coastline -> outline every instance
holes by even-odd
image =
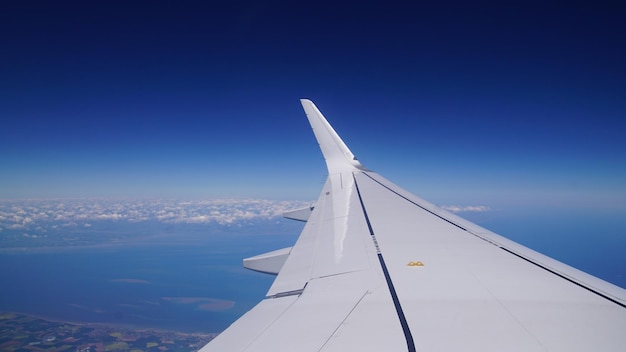
[[[185,332],[174,330],[169,330],[157,328],[145,327],[123,324],[88,322],[82,322],[50,317],[42,315],[22,312],[18,311],[4,311],[0,310],[0,316],[7,314],[16,314],[42,320],[53,323],[74,325],[77,326],[92,328],[111,329],[120,329],[141,332],[168,333],[184,336],[215,337],[220,333],[218,332],[207,333],[195,332]]]
[[[140,328],[111,324],[70,322],[17,312],[0,311],[0,349],[16,349],[41,345],[41,347],[63,350],[71,348],[75,350],[98,352],[112,350],[143,350],[158,346],[160,351],[197,351],[214,338],[219,333],[187,333],[160,329]]]

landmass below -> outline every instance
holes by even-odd
[[[0,351],[20,352],[25,351],[38,351],[55,352],[59,351],[78,352],[111,352],[120,351],[143,352],[179,352],[197,351],[215,337],[218,333],[200,334],[191,334],[154,330],[134,330],[104,325],[74,324],[49,321],[39,318],[17,313],[0,312]]]

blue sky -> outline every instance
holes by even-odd
[[[315,200],[325,176],[324,164],[298,100],[304,96],[313,100],[364,164],[422,197],[439,204],[478,204],[498,208],[541,205],[626,212],[626,50],[622,42],[626,31],[624,6],[610,3],[547,2],[491,5],[451,2],[416,4],[412,2],[352,3],[318,2],[304,6],[280,1],[244,1],[225,3],[182,1],[89,2],[65,1],[51,3],[5,2],[0,6],[0,119],[0,198],[119,197],[249,197]]]

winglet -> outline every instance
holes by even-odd
[[[356,168],[356,169],[367,170],[356,158],[322,114],[317,108],[312,101],[305,99],[301,99],[301,103],[303,107],[325,159],[329,173],[331,174]]]

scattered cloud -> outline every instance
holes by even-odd
[[[455,213],[466,212],[486,212],[491,210],[491,208],[487,206],[481,205],[466,206],[448,205],[442,205],[441,208],[448,211]]]
[[[0,230],[34,230],[41,231],[49,228],[54,229],[58,228],[77,227],[87,228],[91,227],[94,221],[109,221],[113,222],[122,221],[134,222],[155,221],[166,223],[204,224],[213,223],[226,226],[237,225],[256,220],[269,220],[280,217],[284,211],[308,206],[311,202],[255,199],[222,199],[189,201],[169,200],[118,200],[83,199],[79,200],[10,200],[0,201]]]

